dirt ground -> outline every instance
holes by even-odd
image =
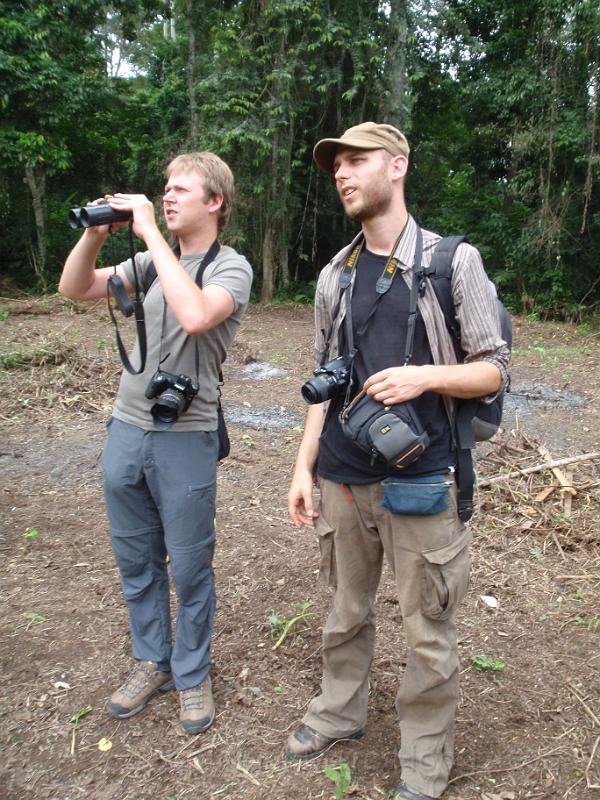
[[[101,304],[89,309],[52,297],[0,300],[2,427],[0,458],[2,485],[0,660],[5,689],[0,700],[0,798],[18,799],[171,800],[183,798],[243,798],[247,800],[330,800],[337,790],[323,768],[348,764],[352,781],[344,796],[359,800],[388,799],[399,776],[394,698],[406,654],[399,612],[388,570],[384,573],[378,598],[378,638],[372,670],[368,729],[362,741],[341,744],[313,763],[294,765],[283,759],[282,744],[320,684],[320,630],[329,602],[329,590],[317,584],[318,549],[312,532],[295,530],[286,516],[286,492],[305,410],[298,389],[311,370],[312,311],[301,305],[252,307],[226,364],[224,398],[232,442],[232,455],[219,467],[216,570],[219,603],[214,638],[215,725],[204,735],[186,737],[177,729],[178,703],[174,691],[152,701],[144,711],[126,722],[109,718],[102,707],[128,666],[130,648],[128,620],[107,535],[98,464],[119,366],[106,311]],[[505,431],[491,444],[478,447],[479,510],[473,520],[473,569],[469,593],[459,617],[462,694],[456,724],[456,758],[447,800],[593,799],[600,789],[600,459],[588,456],[600,450],[600,356],[597,331],[517,318],[512,386]],[[556,471],[535,468],[551,459],[576,458]],[[281,623],[302,615],[278,647]]]

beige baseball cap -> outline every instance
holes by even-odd
[[[318,141],[313,150],[313,158],[320,169],[328,173],[333,173],[333,161],[338,148],[343,147],[372,150],[383,149],[395,156],[400,155],[409,156],[410,150],[406,137],[397,129],[391,125],[383,123],[376,123],[368,121],[352,127],[345,131],[340,138],[328,138]]]

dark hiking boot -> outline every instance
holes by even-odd
[[[393,800],[436,800],[428,795],[426,795],[411,787],[404,782],[401,782],[395,789]]]
[[[343,737],[329,737],[320,733],[307,725],[303,724],[298,728],[288,737],[284,750],[286,757],[293,760],[309,760],[315,758],[329,750],[334,745],[339,742],[359,739],[364,735],[362,730]]]

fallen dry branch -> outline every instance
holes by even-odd
[[[600,728],[600,720],[592,710],[586,703],[577,690],[575,686],[569,683],[567,685],[569,689],[574,696],[583,707],[588,715],[592,720],[594,724]]]
[[[530,467],[528,467],[502,475],[492,477],[478,482],[479,488],[484,488],[496,482],[507,480],[529,474],[537,473],[546,469],[550,469],[575,463],[597,459],[600,459],[600,451],[593,452],[571,457],[560,459],[550,462],[546,462]]]
[[[552,464],[556,461],[548,450],[543,445],[539,445],[537,449],[541,456],[545,458],[550,468],[564,490],[568,491],[572,496],[576,496],[576,492],[566,476],[559,468],[558,466],[550,466]]]
[[[596,790],[600,789],[600,783],[592,783],[590,777],[590,771],[595,758],[596,752],[600,744],[600,736],[596,738],[596,739],[592,749],[591,755],[586,767],[585,772],[586,780],[588,788],[592,790]]]

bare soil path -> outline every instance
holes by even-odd
[[[283,759],[281,744],[320,685],[320,629],[329,601],[328,591],[317,583],[318,547],[311,532],[294,530],[286,515],[286,492],[305,412],[298,388],[311,371],[312,311],[305,305],[252,307],[225,367],[225,396],[233,453],[219,468],[217,579],[219,603],[214,640],[216,723],[205,735],[189,738],[178,732],[176,694],[161,695],[132,720],[119,722],[107,716],[102,706],[127,667],[130,648],[127,616],[108,539],[97,465],[119,369],[109,322],[103,305],[86,309],[52,298],[0,300],[0,355],[2,492],[0,660],[5,689],[0,700],[0,798],[54,800],[156,800],[230,798],[253,800],[306,800],[335,797],[323,767],[348,763],[353,779],[345,796],[362,800],[385,799],[399,778],[394,698],[405,655],[400,615],[387,571],[378,596],[378,640],[372,672],[369,725],[362,741],[340,745],[315,762],[294,766]],[[599,795],[600,777],[600,460],[579,460],[561,469],[570,490],[548,469],[491,483],[480,491],[480,510],[474,519],[473,571],[470,591],[459,618],[462,696],[456,727],[456,761],[447,800],[591,800]],[[512,394],[507,408],[505,433],[477,452],[482,480],[539,465],[547,458],[580,457],[600,449],[600,358],[598,334],[585,329],[517,319]],[[315,615],[295,624],[276,649],[277,619],[290,620],[304,602]]]

